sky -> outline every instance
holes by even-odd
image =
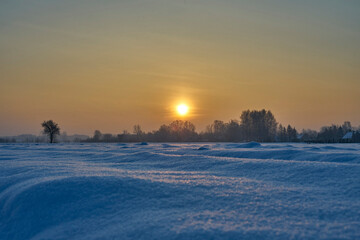
[[[71,0],[54,1],[44,0],[1,0],[0,5],[0,136],[15,135],[24,133],[39,134],[43,120],[53,119],[68,134],[91,134],[97,129],[102,132],[119,133],[125,130],[131,131],[133,124],[140,124],[145,131],[158,129],[161,124],[167,124],[177,119],[189,120],[195,124],[199,132],[216,119],[226,121],[239,118],[242,111],[249,109],[266,109],[272,111],[279,123],[292,125],[299,129],[308,128],[318,130],[321,126],[351,121],[354,126],[360,126],[360,0],[305,0],[301,1],[285,0],[123,0],[119,1]],[[183,117],[176,114],[176,106],[182,103],[189,105],[189,114]]]

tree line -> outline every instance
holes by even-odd
[[[159,129],[154,131],[146,132],[142,130],[140,125],[134,125],[132,133],[125,131],[123,133],[115,135],[107,133],[105,135],[98,130],[95,131],[93,136],[86,140],[86,142],[245,142],[249,141],[266,142],[297,142],[322,143],[360,142],[360,129],[356,129],[352,127],[350,122],[347,121],[342,125],[323,126],[319,132],[312,130],[304,129],[300,132],[294,127],[290,125],[284,126],[278,123],[270,110],[262,110],[247,110],[242,112],[239,119],[234,119],[227,122],[216,120],[207,126],[205,131],[198,133],[194,124],[188,121],[177,120],[167,125],[161,125]],[[344,138],[345,134],[349,136]]]
[[[239,119],[234,119],[227,122],[216,120],[209,124],[204,131],[198,133],[194,124],[188,121],[177,120],[167,125],[163,124],[157,130],[148,132],[143,131],[140,125],[134,125],[132,133],[126,131],[116,135],[108,133],[103,134],[99,130],[95,130],[93,137],[86,137],[79,135],[71,141],[84,142],[246,142],[250,141],[265,142],[293,142],[326,143],[360,142],[360,128],[353,128],[350,122],[346,121],[341,125],[323,126],[319,132],[314,130],[304,129],[300,132],[294,127],[290,125],[286,126],[278,123],[271,111],[263,109],[264,110],[247,110],[242,112]],[[60,134],[60,128],[58,124],[51,120],[43,122],[41,125],[43,129],[43,134],[47,136],[50,143],[56,142],[59,135],[62,142],[67,138],[66,133]],[[0,138],[0,142],[18,142],[13,138]],[[44,142],[43,138],[33,136],[32,142]],[[25,138],[30,140],[30,136],[24,135]]]

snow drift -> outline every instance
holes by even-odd
[[[277,144],[261,144],[253,142],[241,144],[230,143],[188,144],[55,144],[0,144],[0,239],[360,239],[360,146],[355,144],[339,145]]]

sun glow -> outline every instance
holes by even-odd
[[[184,104],[181,104],[177,106],[177,111],[179,115],[184,116],[188,113],[189,109],[189,108],[188,106]]]

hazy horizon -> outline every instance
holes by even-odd
[[[133,129],[135,125],[139,125],[134,123],[131,127],[121,129],[115,132],[111,132],[105,131],[101,128],[97,128],[93,130],[89,130],[85,132],[69,132],[65,129],[58,122],[60,129],[60,135],[64,134],[64,133],[69,136],[74,135],[86,135],[90,137],[93,136],[93,135],[95,131],[99,131],[103,134],[113,134],[113,135],[125,133],[123,132],[126,131],[131,134],[133,133]],[[39,126],[38,131],[26,132],[21,132],[16,134],[10,135],[0,135],[0,137],[9,137],[21,135],[34,135],[39,136],[43,135],[43,129],[39,123]],[[303,129],[305,130],[309,130],[320,131],[322,127],[328,127],[332,125],[336,125],[339,126],[343,125],[345,121],[339,123],[323,124],[319,129],[303,128],[297,128],[296,126],[292,126],[290,127],[295,127],[299,134]],[[144,129],[140,124],[141,130],[145,133],[147,133],[159,130],[160,126],[163,125],[168,125],[171,123],[169,122],[165,122],[167,123],[162,123],[157,127],[153,129]],[[199,128],[195,126],[196,127],[195,131],[199,133],[204,132],[206,132],[206,126],[213,124],[213,121],[207,124],[204,128]],[[232,120],[237,120],[240,122],[242,122],[238,119],[230,119],[226,120],[221,120],[225,123],[226,123]],[[353,128],[356,129],[360,129],[360,125],[355,125],[351,123]],[[284,123],[278,122],[279,126],[280,124],[284,127],[286,127],[290,124]],[[182,120],[187,121],[183,119],[177,119],[173,121],[180,120]],[[221,119],[213,119],[215,120],[219,120]]]
[[[0,136],[9,136],[21,134],[40,134],[43,120],[53,119],[68,134],[92,134],[97,129],[103,132],[120,133],[125,129],[131,132],[133,124],[140,124],[145,131],[156,130],[162,124],[167,124],[177,119],[190,120],[201,131],[214,120],[238,119],[243,109],[271,110],[280,124],[290,124],[300,130],[304,128],[318,130],[322,126],[350,121],[356,127],[360,125],[360,2],[331,0],[307,1],[276,0],[272,1],[222,1],[204,0],[168,1],[162,0],[140,1],[39,1],[5,1],[0,2]],[[182,103],[189,105],[189,114],[181,117],[176,114],[176,106]]]

